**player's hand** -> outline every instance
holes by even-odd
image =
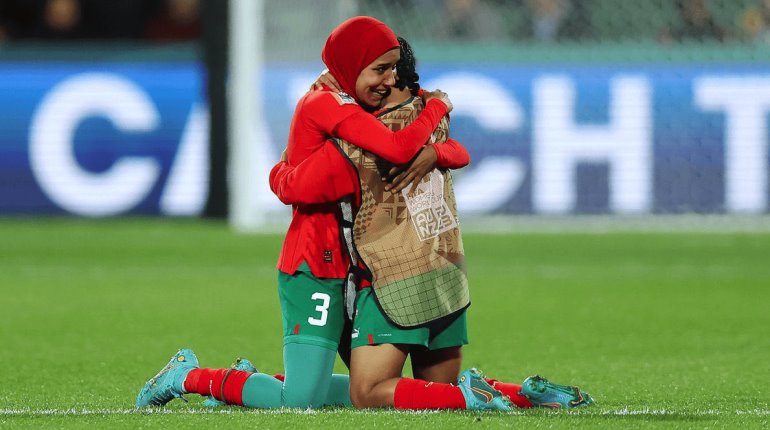
[[[446,104],[447,108],[447,113],[451,112],[453,108],[452,102],[447,94],[439,89],[432,91],[425,91],[423,95],[423,100],[426,105],[430,99],[434,99],[432,98],[437,98]]]
[[[321,90],[325,84],[327,86],[335,93],[342,92],[341,86],[328,69],[324,69],[314,83],[313,83],[308,91]]]
[[[282,162],[286,162],[288,161],[287,148],[285,148],[282,152],[280,157],[280,161]]]
[[[428,174],[436,167],[437,155],[433,145],[426,145],[409,165],[405,167],[394,167],[388,173],[388,177],[383,179],[390,183],[385,185],[385,190],[395,193],[399,192],[411,184],[412,188],[410,189],[409,196],[413,195],[416,190],[417,186],[423,179]]]

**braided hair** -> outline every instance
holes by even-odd
[[[395,85],[397,88],[402,90],[406,87],[408,87],[413,95],[416,95],[420,88],[419,79],[419,75],[416,71],[416,58],[414,57],[414,53],[408,42],[403,37],[397,37],[400,47],[401,58],[396,64],[396,69],[397,77]]]

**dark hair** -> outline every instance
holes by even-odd
[[[396,68],[397,78],[395,86],[400,89],[408,87],[413,95],[416,95],[420,88],[419,82],[419,75],[416,70],[416,58],[414,57],[414,53],[408,42],[403,37],[397,37],[400,47],[401,58],[396,64]]]

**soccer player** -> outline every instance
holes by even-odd
[[[365,288],[358,292],[351,372],[351,395],[354,405],[361,407],[393,406],[407,409],[461,407],[464,400],[458,388],[425,382],[451,383],[456,380],[461,364],[461,345],[468,343],[464,310],[441,323],[415,329],[403,329],[393,324],[383,312],[383,302],[376,303],[372,289]],[[414,188],[434,166],[446,169],[463,167],[470,161],[466,150],[450,138],[447,143],[428,144],[407,169],[396,176],[396,183],[383,188],[395,192],[392,198],[385,197],[384,210],[375,208],[384,192],[374,169],[382,170],[382,164],[342,141],[338,147],[329,143],[297,167],[281,162],[271,171],[271,186],[283,203],[318,203],[354,194],[358,203],[365,202],[360,211],[366,212],[364,226],[357,217],[354,235],[358,250],[374,243],[381,248],[388,243],[388,235],[408,242],[410,222],[389,222],[403,212],[405,204],[393,203],[399,196],[398,191],[407,186]],[[518,407],[536,406],[571,407],[591,403],[591,399],[577,388],[553,384],[538,376],[525,380],[525,387],[493,380],[486,381],[508,396]],[[407,42],[401,38],[401,58],[397,64],[397,83],[387,100],[389,108],[377,114],[383,121],[397,127],[421,105],[415,95],[420,91],[413,53]],[[420,245],[390,244],[391,251],[381,249],[365,250],[365,264],[374,266],[373,271],[388,270],[401,262],[413,268],[419,264],[409,261],[417,254],[401,255],[426,242],[422,237]],[[458,229],[455,243],[450,239],[436,245],[445,258],[448,247],[463,252]],[[415,379],[400,377],[407,354],[411,356]],[[444,185],[444,196],[454,208],[451,186]],[[448,124],[442,124],[434,134],[441,132],[446,136]],[[323,75],[320,80],[334,86],[334,81]],[[350,163],[357,167],[357,172],[350,173]],[[383,264],[377,260],[388,254],[387,261]],[[438,178],[451,184],[451,179],[447,174],[446,179]],[[375,228],[377,232],[360,231]],[[367,233],[376,239],[366,239]],[[318,178],[324,178],[320,185]]]

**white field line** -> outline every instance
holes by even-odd
[[[134,415],[202,415],[259,414],[279,415],[302,414],[360,414],[367,415],[372,414],[381,415],[426,414],[441,413],[435,410],[423,411],[367,410],[355,410],[340,408],[335,409],[319,410],[274,409],[264,410],[236,408],[232,409],[169,409],[153,408],[138,410],[132,408],[98,409],[77,408],[67,409],[40,409],[22,408],[20,409],[0,409],[0,417],[27,416],[71,416]],[[600,409],[584,410],[578,410],[576,415],[595,416],[646,416],[697,417],[741,416],[770,416],[770,409],[757,409],[728,411],[711,409],[707,410],[680,411],[676,410],[643,408],[639,409],[622,408],[615,410]],[[526,411],[513,411],[510,415],[527,415]],[[554,410],[554,415],[562,412]]]

